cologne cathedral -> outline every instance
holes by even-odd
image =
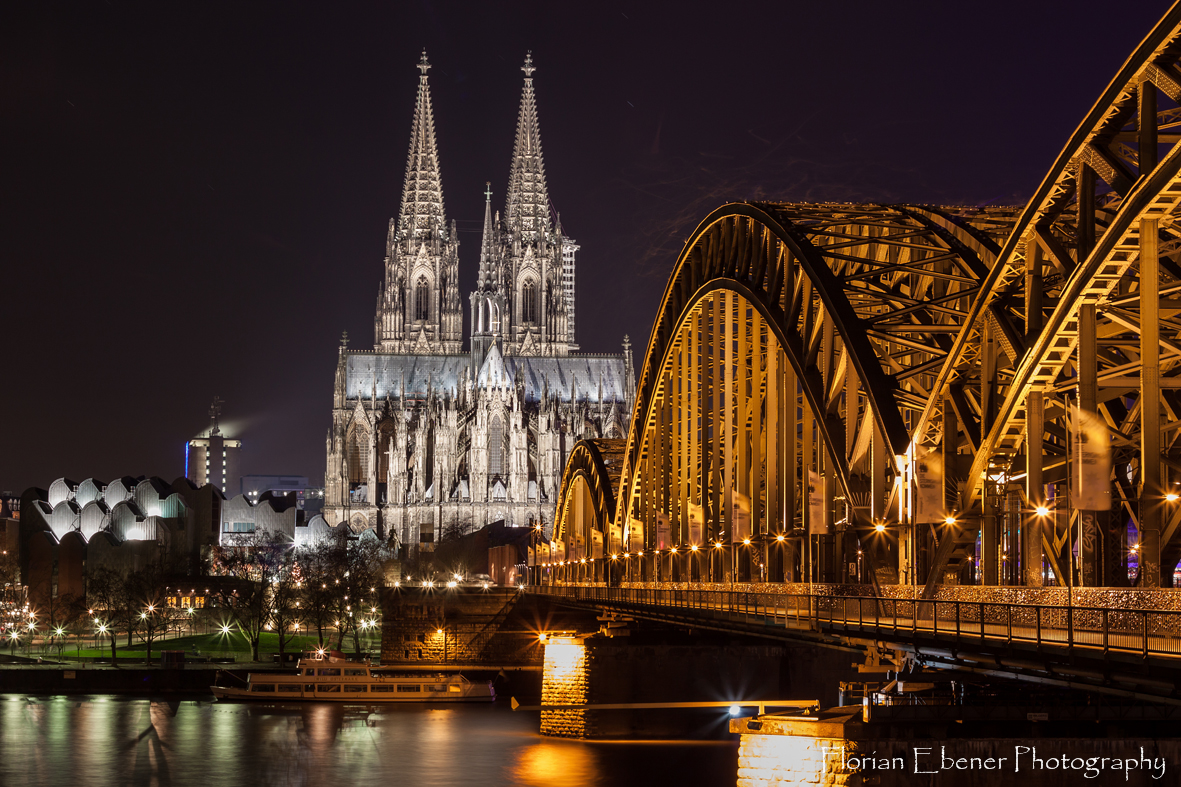
[[[578,245],[565,235],[547,194],[531,56],[522,69],[525,75],[503,213],[493,209],[490,188],[485,190],[485,210],[476,289],[468,297],[470,337],[464,351],[457,230],[446,216],[427,71],[431,68],[423,53],[401,207],[389,225],[382,283],[377,297],[373,351],[351,349],[342,338],[335,380],[332,425],[328,436],[324,516],[330,525],[347,522],[355,533],[372,529],[412,549],[427,549],[444,534],[469,532],[493,521],[526,527],[540,522],[549,534],[567,454],[578,439],[627,435],[635,386],[629,340],[624,336],[622,354],[579,353],[574,334],[574,265]]]

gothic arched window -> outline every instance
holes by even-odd
[[[429,287],[425,277],[420,277],[417,284],[415,294],[415,320],[425,320],[429,319]]]
[[[537,295],[537,288],[531,279],[525,283],[522,292],[522,322],[527,323],[534,323],[538,321]]]
[[[494,417],[489,425],[488,434],[488,472],[490,477],[503,474],[503,427],[499,418]]]

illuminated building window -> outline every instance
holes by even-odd
[[[255,533],[255,523],[251,522],[240,522],[228,523],[223,523],[223,533]]]

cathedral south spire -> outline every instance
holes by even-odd
[[[462,343],[462,308],[458,290],[458,244],[453,223],[448,225],[445,213],[428,73],[430,66],[425,49],[418,64],[419,82],[413,115],[407,164],[399,216],[390,220],[385,261],[385,275],[378,298],[375,322],[375,350],[383,352],[426,354],[459,353]]]
[[[524,234],[534,234],[549,231],[550,225],[549,199],[546,185],[539,124],[532,74],[538,69],[533,65],[531,52],[526,55],[525,63],[521,70],[525,73],[525,77],[520,106],[506,201],[506,224],[510,230],[518,230]]]
[[[551,207],[546,182],[533,74],[537,69],[529,52],[526,56],[522,71],[525,75],[520,104],[508,186],[499,261],[506,308],[501,326],[505,355],[566,355],[575,349],[572,320],[574,255],[578,245],[562,235],[551,223]]]

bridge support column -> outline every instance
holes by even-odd
[[[1141,372],[1141,457],[1140,532],[1139,545],[1140,587],[1160,587],[1160,533],[1163,497],[1161,486],[1160,416],[1159,311],[1158,219],[1141,219],[1140,234],[1139,272],[1141,332],[1140,336]]]
[[[981,531],[981,551],[977,558],[981,569],[981,584],[991,586],[997,586],[1000,580],[999,563],[1000,554],[999,519],[1000,500],[1002,491],[996,481],[986,476],[982,481],[983,487],[983,513]]]
[[[1044,505],[1043,468],[1044,403],[1042,391],[1031,391],[1027,394],[1026,407],[1026,444],[1027,472],[1025,496],[1026,502],[1024,514],[1022,567],[1024,584],[1031,587],[1043,586],[1043,573],[1042,518],[1035,513],[1036,507]]]
[[[1094,416],[1098,408],[1096,306],[1091,302],[1080,307],[1078,319],[1079,329],[1078,360],[1078,410]],[[1087,587],[1104,585],[1103,546],[1108,536],[1105,532],[1109,511],[1079,510],[1078,515],[1079,586]],[[1073,475],[1076,483],[1081,474],[1077,472]],[[1081,456],[1076,450],[1072,458],[1077,459]]]

